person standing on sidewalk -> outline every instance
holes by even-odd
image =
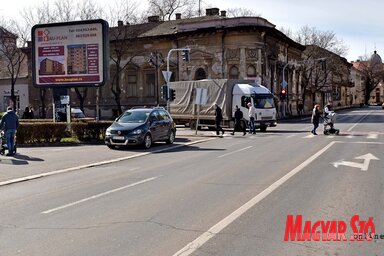
[[[244,125],[242,124],[243,120],[243,113],[238,106],[236,106],[236,110],[234,114],[234,119],[235,123],[233,131],[231,134],[231,135],[235,135],[234,134],[237,128],[243,131],[243,136],[247,135],[246,134],[246,131],[245,122]]]
[[[8,152],[7,156],[12,156],[14,152],[15,140],[15,136],[17,129],[19,125],[19,120],[12,107],[8,107],[7,109],[7,113],[2,117],[0,124],[0,129],[3,129],[5,133],[6,142],[8,147]]]
[[[256,134],[255,119],[256,121],[256,110],[254,106],[249,102],[247,105],[249,109],[248,116],[249,114],[249,134]]]
[[[313,109],[311,119],[311,123],[313,124],[313,128],[311,132],[312,134],[317,135],[316,130],[318,128],[321,115],[320,112],[320,106],[317,104],[316,104]]]
[[[216,133],[218,136],[221,130],[223,136],[224,132],[224,131],[222,127],[221,128],[221,123],[223,119],[222,110],[216,102],[215,107],[215,121],[216,129]]]

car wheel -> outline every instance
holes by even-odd
[[[172,129],[169,133],[168,139],[166,141],[167,144],[173,144],[175,139],[175,133]]]
[[[144,138],[143,146],[145,149],[149,149],[151,147],[152,143],[152,138],[150,134],[146,134]]]
[[[108,148],[112,149],[116,149],[116,146],[112,145],[108,145],[107,144]]]
[[[260,129],[261,132],[266,132],[267,130],[267,126],[261,126]]]

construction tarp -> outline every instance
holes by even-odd
[[[252,83],[252,81],[246,80],[213,79],[207,79],[205,80],[170,82],[169,84],[170,88],[175,90],[175,94],[176,96],[174,101],[170,103],[170,113],[174,118],[193,119],[197,117],[198,108],[196,102],[196,88],[208,89],[207,90],[206,104],[200,106],[200,119],[215,119],[215,102],[219,105],[223,113],[223,118],[228,120],[232,118],[232,92],[234,84],[243,83]]]

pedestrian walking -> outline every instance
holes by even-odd
[[[243,113],[238,106],[236,106],[236,110],[234,114],[234,118],[235,124],[233,131],[231,134],[234,135],[237,129],[243,131],[243,136],[247,135],[246,134],[246,130],[245,123],[243,126]]]
[[[317,104],[315,104],[312,112],[311,123],[313,124],[313,128],[311,132],[312,134],[317,135],[316,130],[319,126],[320,119],[321,115],[320,110],[320,106]]]
[[[8,148],[8,152],[7,156],[12,156],[14,151],[15,141],[15,136],[17,129],[19,125],[19,120],[12,107],[8,107],[7,109],[7,113],[2,117],[0,124],[0,129],[4,130],[6,140]]]
[[[249,102],[247,105],[249,109],[248,113],[249,117],[249,134],[256,134],[255,119],[256,121],[256,110],[254,106]]]
[[[216,102],[215,107],[215,120],[216,130],[216,134],[219,135],[221,130],[223,136],[224,132],[224,131],[222,127],[221,128],[221,123],[223,119],[222,110]]]

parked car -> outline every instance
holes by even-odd
[[[71,108],[71,118],[86,118],[85,114],[83,112],[80,108]]]
[[[174,142],[176,133],[176,126],[170,114],[163,108],[134,108],[126,111],[116,119],[110,127],[106,129],[105,141],[106,145],[110,148],[122,147],[130,145],[140,145],[147,149],[151,147],[153,142],[164,141],[168,144],[172,144]]]
[[[384,102],[382,105],[382,109],[384,109]]]

